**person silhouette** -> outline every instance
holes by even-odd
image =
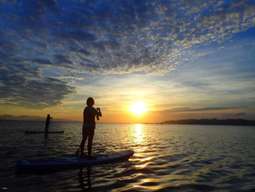
[[[100,108],[94,108],[93,106],[95,103],[94,99],[91,97],[89,97],[86,102],[87,106],[85,108],[83,112],[83,118],[82,135],[82,139],[80,145],[80,147],[76,153],[77,154],[78,154],[80,149],[80,156],[83,157],[84,155],[84,146],[87,138],[88,138],[87,149],[88,153],[88,157],[91,157],[92,150],[92,146],[95,128],[96,128],[96,123],[95,119],[96,117],[98,121],[99,119],[99,117],[103,115],[102,114]]]
[[[49,113],[46,118],[45,125],[45,134],[48,134],[49,127],[50,123],[50,121],[52,118]]]

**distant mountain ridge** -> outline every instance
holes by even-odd
[[[161,122],[161,124],[182,124],[205,125],[242,125],[251,126],[255,126],[255,120],[239,119],[183,119],[181,120],[172,120]]]

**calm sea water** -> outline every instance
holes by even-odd
[[[104,153],[129,149],[134,150],[135,154],[128,162],[102,165],[82,170],[67,170],[59,172],[44,174],[37,174],[15,175],[15,161],[19,159],[35,159],[45,157],[53,157],[73,153],[80,141],[81,123],[54,122],[51,126],[51,130],[64,130],[65,134],[51,135],[46,140],[43,135],[25,135],[24,130],[38,130],[44,126],[42,122],[0,121],[0,191],[34,192],[49,191],[59,192],[64,191],[165,191],[255,191],[255,127],[229,126],[159,125],[145,124],[101,124],[97,126],[94,142],[94,153]]]

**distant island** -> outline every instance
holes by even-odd
[[[255,120],[237,119],[183,119],[181,120],[171,120],[162,122],[159,124],[181,124],[198,125],[238,125],[251,126],[255,126]]]

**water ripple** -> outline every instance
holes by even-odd
[[[110,164],[78,170],[70,170],[46,174],[18,175],[14,174],[14,167],[16,159],[22,159],[26,158],[35,159],[42,157],[60,156],[64,154],[74,153],[78,146],[80,139],[80,123],[66,123],[55,124],[57,129],[65,129],[65,135],[59,135],[51,136],[46,140],[41,136],[24,136],[23,131],[30,127],[31,130],[36,124],[26,124],[12,125],[8,131],[0,129],[0,157],[3,161],[0,172],[1,185],[8,187],[9,191],[54,191],[58,192],[63,191],[67,191],[71,192],[78,191],[111,191],[115,192],[122,191],[238,191],[251,191],[255,189],[255,176],[254,172],[255,162],[255,129],[242,127],[220,128],[211,126],[207,127],[185,126],[147,125],[100,125],[97,129],[94,144],[94,153],[105,153],[127,149],[131,149],[135,152],[128,162]],[[7,136],[1,136],[1,131],[9,136],[15,135],[15,139],[9,140]]]

